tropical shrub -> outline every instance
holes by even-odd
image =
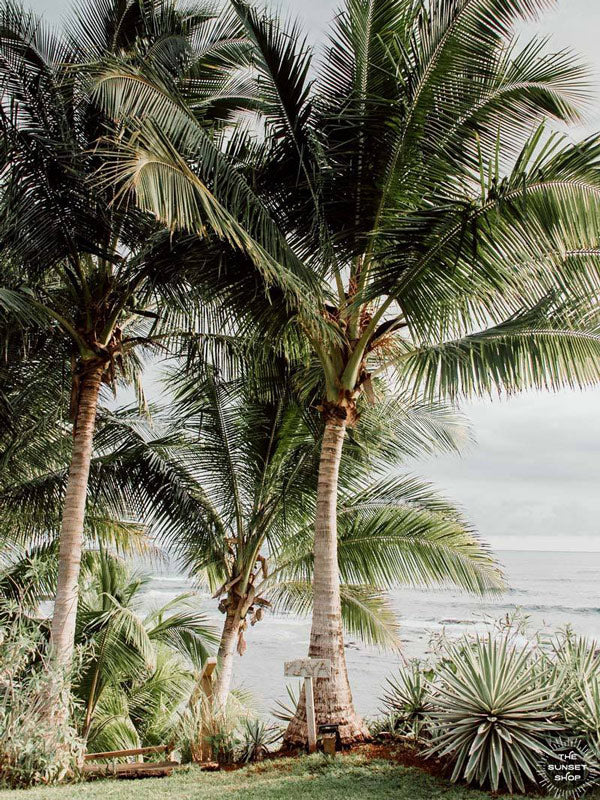
[[[254,730],[255,713],[251,705],[251,697],[239,689],[230,693],[225,705],[216,704],[213,698],[210,702],[199,689],[193,693],[187,706],[180,714],[178,726],[174,730],[173,739],[176,743],[182,762],[200,762],[206,759],[206,754],[208,750],[212,759],[222,764],[232,764],[240,760],[260,760],[252,758],[244,759],[246,753],[252,754],[253,750],[251,741],[253,737],[258,752],[265,737],[261,731]]]
[[[404,722],[401,716],[395,713],[388,713],[367,721],[370,733],[373,738],[378,740],[385,739],[405,738],[404,727]]]
[[[64,708],[63,699],[68,696],[63,674],[50,664],[45,656],[46,643],[41,631],[22,617],[17,609],[3,604],[0,611],[0,785],[12,788],[24,788],[37,784],[57,783],[68,775],[75,776],[83,753],[83,743],[62,713],[57,715],[56,710]]]
[[[216,713],[207,715],[203,722],[204,726],[202,737],[204,742],[210,749],[213,760],[221,764],[233,764],[236,760],[236,755],[241,742],[239,720],[235,716],[220,708]]]
[[[496,792],[502,783],[511,791],[516,787],[523,791],[527,780],[535,782],[535,770],[541,755],[548,752],[548,738],[561,732],[552,696],[547,687],[533,679],[540,656],[528,645],[519,647],[509,633],[495,638],[490,635],[447,645],[449,661],[443,661],[436,673],[434,688],[434,710],[431,715],[433,743],[428,752],[440,757],[449,756],[455,764],[451,780],[463,779],[489,786]]]
[[[215,635],[193,594],[179,595],[164,605],[148,611],[142,594],[149,578],[134,572],[125,559],[103,550],[84,552],[80,576],[80,594],[76,631],[77,650],[79,662],[71,681],[71,694],[76,704],[71,717],[89,752],[118,750],[165,743],[175,737],[181,708],[189,701],[204,661],[215,641]],[[13,604],[15,609],[28,609],[32,614],[21,623],[34,638],[44,642],[50,622],[34,613],[40,602],[53,594],[56,577],[56,548],[42,548],[20,553],[0,571],[0,598]]]
[[[412,739],[430,755],[435,755],[453,765],[452,779],[478,783],[496,790],[501,787],[524,789],[526,781],[535,782],[542,757],[567,740],[577,745],[594,774],[600,775],[600,652],[596,642],[576,635],[568,628],[556,634],[530,634],[528,619],[513,614],[495,622],[487,636],[465,634],[458,639],[450,639],[445,631],[434,635],[430,642],[431,664],[413,660],[388,681],[383,698],[385,714],[369,723],[373,737]]]

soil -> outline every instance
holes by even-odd
[[[359,745],[343,752],[346,753],[361,754],[368,759],[377,759],[389,761],[408,767],[416,768],[438,778],[447,778],[452,770],[448,761],[435,758],[425,758],[416,745],[406,742],[395,740],[388,741],[375,741],[371,743]]]

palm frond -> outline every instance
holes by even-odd
[[[398,634],[398,621],[383,591],[373,586],[353,584],[343,584],[340,588],[341,596],[342,619],[345,630],[351,635],[359,638],[367,644],[390,649],[397,649],[399,645]],[[312,586],[309,582],[297,581],[286,581],[280,583],[268,593],[275,609],[306,616],[312,607]]]

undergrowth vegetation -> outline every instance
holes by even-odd
[[[75,730],[58,710],[65,705],[59,702],[67,690],[63,675],[47,661],[43,654],[43,633],[22,615],[18,607],[5,604],[0,609],[0,784],[12,788],[23,788],[38,784],[56,783],[75,772],[83,753],[84,743]]]

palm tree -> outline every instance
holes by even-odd
[[[131,131],[105,150],[110,177],[171,228],[195,235],[197,241],[180,244],[183,260],[201,252],[203,270],[212,270],[214,287],[237,297],[236,311],[259,324],[262,338],[277,336],[281,344],[307,347],[324,386],[321,408],[325,422],[315,514],[313,622],[309,653],[332,661],[332,678],[315,682],[317,721],[338,723],[343,741],[359,740],[368,734],[353,708],[344,657],[338,565],[337,493],[342,450],[348,429],[360,424],[357,403],[362,394],[377,402],[373,376],[386,376],[394,390],[450,398],[590,384],[598,380],[600,357],[595,308],[599,285],[600,142],[594,137],[578,144],[543,130],[546,120],[576,121],[586,96],[587,72],[569,52],[549,53],[538,39],[521,46],[512,35],[515,22],[535,16],[550,4],[541,0],[347,0],[334,23],[324,58],[316,68],[299,28],[237,0],[231,0],[252,45],[252,66],[265,134],[240,130],[225,143],[227,170],[206,157],[202,130],[189,104],[161,81],[132,84],[124,67],[116,64],[96,78],[96,96],[110,117],[127,122]],[[204,195],[213,189],[254,242],[231,242],[205,212]],[[281,292],[278,282],[291,273],[303,277],[299,263],[312,272],[299,300]],[[286,736],[290,743],[304,741],[306,730],[301,707]],[[255,268],[265,253],[262,274]]]
[[[206,524],[199,537],[197,528],[182,527],[170,540],[170,548],[194,577],[205,576],[225,618],[218,651],[219,665],[215,693],[219,706],[226,706],[236,653],[244,655],[246,625],[256,625],[270,607],[305,613],[310,608],[313,571],[312,534],[323,423],[317,411],[305,407],[293,393],[299,374],[289,366],[258,376],[256,365],[247,379],[225,379],[212,369],[190,370],[188,364],[174,381],[180,414],[170,423],[187,434],[178,457],[196,484],[194,496]],[[369,642],[384,646],[397,646],[396,621],[386,602],[384,590],[395,585],[454,584],[467,591],[486,593],[503,587],[499,568],[458,511],[423,481],[399,472],[408,458],[438,451],[457,451],[469,436],[462,420],[447,407],[397,398],[375,406],[364,406],[361,429],[349,440],[342,460],[340,492],[339,560],[342,616],[345,629]]]
[[[180,87],[194,108],[198,122],[218,130],[227,116],[228,94],[241,87],[231,83],[229,61],[244,50],[237,18],[203,9],[179,13],[170,0],[102,1],[81,6],[62,36],[52,31],[33,15],[9,0],[0,8],[0,79],[3,97],[0,113],[2,190],[0,200],[0,303],[4,346],[13,342],[15,325],[23,327],[22,343],[34,340],[37,354],[58,375],[70,363],[72,448],[61,522],[59,569],[51,638],[57,662],[68,668],[72,657],[77,607],[77,592],[89,474],[98,402],[102,384],[113,386],[121,377],[139,383],[139,350],[150,347],[191,308],[191,294],[183,298],[184,278],[168,256],[167,238],[153,219],[120,201],[114,187],[96,182],[99,142],[108,130],[108,120],[98,112],[89,96],[88,71],[94,63],[120,58],[149,71],[158,70],[171,87]]]
[[[116,733],[121,748],[165,742],[150,739],[166,732],[167,727],[173,725],[180,704],[189,698],[216,637],[204,614],[197,611],[198,598],[191,595],[180,595],[161,607],[142,613],[143,591],[148,579],[141,575],[132,575],[127,563],[102,552],[99,557],[94,553],[91,566],[84,570],[76,642],[89,652],[73,686],[74,694],[84,705],[81,727],[83,737],[95,747],[113,746]],[[127,710],[115,716],[114,709],[117,702]],[[124,726],[130,729],[129,741],[123,731]]]

